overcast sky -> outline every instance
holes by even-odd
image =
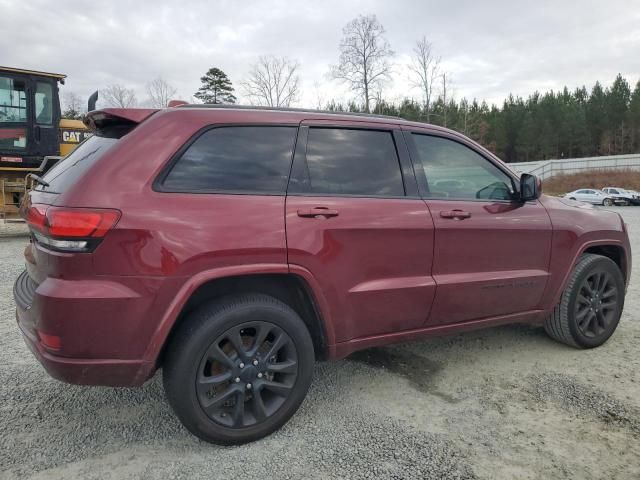
[[[435,1],[426,0],[308,1],[303,2],[263,0],[163,2],[156,0],[100,1],[0,0],[1,35],[0,40],[0,64],[68,74],[67,82],[62,91],[74,91],[84,99],[94,90],[116,82],[136,90],[138,99],[144,102],[146,81],[161,75],[179,90],[179,96],[188,100],[199,87],[199,77],[213,65],[225,71],[236,86],[259,55],[271,54],[299,60],[304,95],[298,106],[315,106],[318,97],[345,100],[354,97],[338,83],[327,78],[330,64],[336,63],[343,25],[359,14],[375,14],[386,29],[387,38],[396,54],[394,79],[384,96],[393,100],[406,96],[420,98],[419,92],[410,89],[405,66],[416,40],[426,34],[449,72],[456,99],[465,96],[499,103],[510,92],[521,95],[569,86],[591,85],[597,80],[609,85],[619,71],[634,85],[640,78],[640,0],[556,1],[485,0]]]

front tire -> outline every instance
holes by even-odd
[[[555,340],[577,348],[593,348],[601,345],[607,341],[616,329],[624,306],[625,286],[622,274],[615,262],[604,256],[592,254],[585,254],[580,258],[573,271],[559,303],[544,324],[545,332]]]
[[[614,202],[613,201],[612,199],[607,198],[603,200],[603,206],[607,206],[608,207],[612,206]]]
[[[191,433],[208,442],[227,445],[251,442],[272,433],[286,423],[296,411],[305,397],[311,382],[315,357],[312,339],[303,321],[292,308],[272,297],[260,294],[251,294],[227,298],[206,304],[185,319],[171,340],[163,367],[163,383],[168,401],[180,420]]]

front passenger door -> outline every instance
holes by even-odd
[[[595,203],[593,202],[596,201],[596,192],[593,190],[584,190],[582,193],[581,200],[585,202],[591,203]]]
[[[435,227],[434,261],[432,273],[437,285],[436,295],[428,324],[435,325],[463,322],[532,311],[538,308],[548,279],[552,230],[549,216],[538,200],[524,203],[517,201],[513,177],[496,162],[483,155],[464,139],[413,131],[406,134],[422,195],[431,213]]]
[[[575,197],[577,201],[587,201],[591,203],[592,199],[588,194],[588,190],[581,189],[583,190],[579,190],[575,193]]]

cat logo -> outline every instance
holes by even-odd
[[[62,143],[70,143],[75,144],[79,143],[92,134],[89,133],[89,132],[77,130],[78,131],[70,130],[62,130]]]

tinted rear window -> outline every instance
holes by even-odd
[[[392,134],[386,131],[328,128],[310,128],[308,138],[306,153],[307,171],[303,173],[307,178],[292,182],[292,191],[299,193],[305,192],[324,194],[374,196],[401,196],[405,194],[399,162]]]
[[[36,190],[43,190],[52,193],[63,193],[71,186],[110,148],[118,141],[118,138],[112,138],[94,135],[89,138],[80,144],[66,157],[57,164],[43,176],[44,180],[48,182],[49,186],[45,187],[41,185],[37,185]]]
[[[162,190],[188,192],[206,191],[285,193],[297,130],[298,127],[239,126],[214,128],[205,132],[190,145],[173,166],[162,183]]]

